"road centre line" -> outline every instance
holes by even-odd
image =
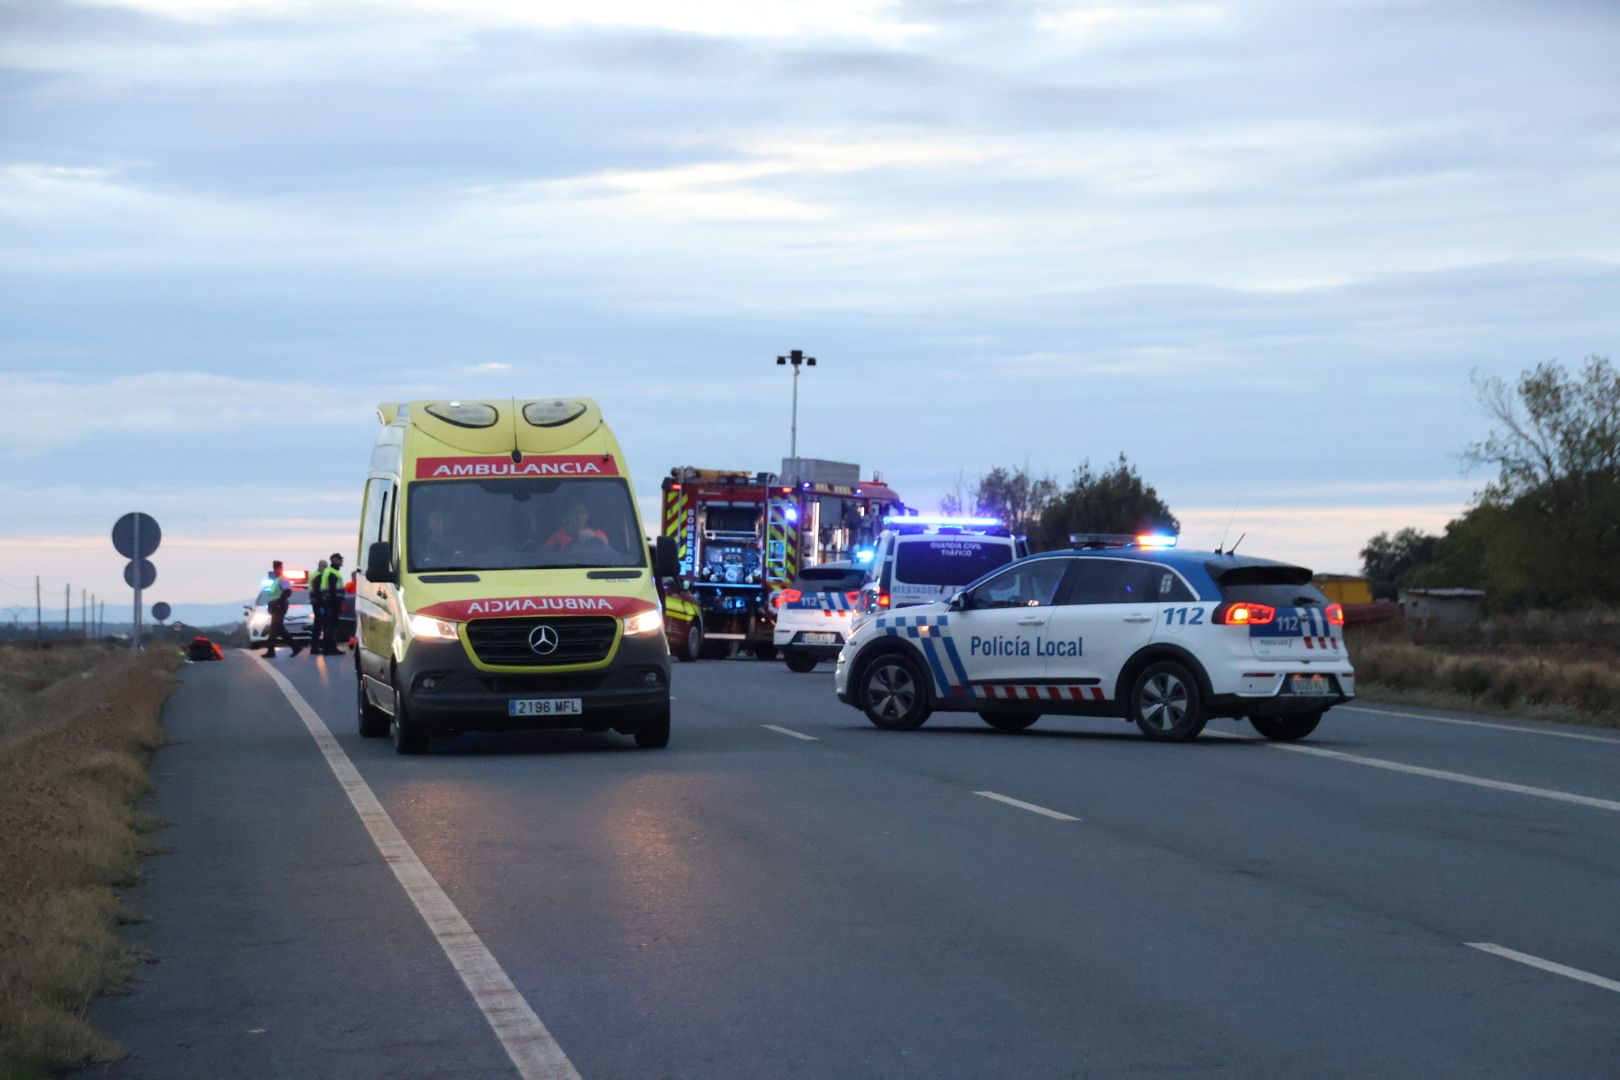
[[[975,791],[974,794],[1018,808],[1057,820],[1077,822],[1079,818],[990,791]]]
[[[763,728],[797,739],[805,741],[819,741],[817,737],[813,736],[788,728],[771,724],[761,724]]]
[[[1556,737],[1602,743],[1620,747],[1620,739],[1590,734],[1542,729],[1509,724],[1370,708],[1359,706],[1347,706],[1341,705],[1334,710],[1422,720],[1434,722],[1485,728],[1523,734]]]
[[[1466,774],[1428,768],[1319,748],[1292,744],[1267,742],[1263,744],[1274,749],[1306,754],[1380,768],[1403,773],[1548,799],[1612,811],[1620,812],[1620,801],[1611,800],[1473,776]],[[1225,736],[1248,742],[1261,741],[1235,736]]]
[[[310,732],[381,855],[418,910],[524,1080],[580,1080],[569,1059],[496,960],[414,852],[323,721],[281,672],[261,657],[261,663]]]
[[[1471,948],[1614,992],[1620,993],[1620,982],[1491,943],[1476,942],[1464,944]]]

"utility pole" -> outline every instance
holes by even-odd
[[[43,647],[43,629],[41,585],[40,578],[36,574],[36,643],[39,647]]]
[[[71,585],[69,583],[65,585],[64,596],[64,632],[65,636],[70,636],[71,630]]]
[[[816,366],[816,358],[805,356],[802,350],[794,349],[786,356],[776,356],[776,365],[783,366],[791,364],[793,377],[792,398],[792,415],[790,439],[790,459],[797,462],[796,440],[797,416],[797,384],[802,366]]]
[[[88,594],[87,589],[81,588],[81,636],[87,640],[89,636],[88,619]]]

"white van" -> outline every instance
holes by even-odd
[[[908,517],[886,517],[856,607],[854,621],[856,628],[877,613],[895,608],[942,601],[985,574],[1029,553],[1026,538],[1016,537],[996,518]]]

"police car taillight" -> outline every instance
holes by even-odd
[[[1326,618],[1329,624],[1343,626],[1345,621],[1343,606],[1337,603],[1333,603],[1328,605],[1325,611]]]
[[[862,594],[858,591],[850,591],[846,593],[846,599],[849,604],[853,606],[857,604]]]
[[[1217,624],[1230,625],[1263,625],[1271,623],[1275,617],[1276,609],[1268,605],[1246,602],[1229,602],[1221,605],[1215,610],[1212,621]]]
[[[784,589],[777,593],[772,598],[772,605],[779,608],[786,604],[798,601],[802,596],[802,591],[794,589]]]

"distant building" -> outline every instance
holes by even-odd
[[[1481,619],[1485,594],[1482,590],[1463,588],[1413,588],[1400,590],[1399,603],[1405,619],[1413,625],[1476,625]]]
[[[1316,586],[1329,600],[1346,606],[1372,603],[1373,599],[1367,579],[1359,575],[1323,573],[1314,574],[1313,581]]]

